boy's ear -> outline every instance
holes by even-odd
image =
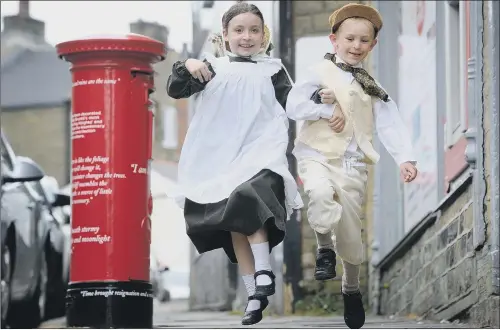
[[[370,51],[374,48],[378,41],[378,39],[374,39],[371,44],[370,49]]]
[[[333,34],[333,33],[329,35],[329,38],[333,47],[333,51],[336,52],[337,50],[337,38],[336,34]]]
[[[223,37],[224,41],[228,41],[228,34],[226,29],[223,29]]]
[[[333,33],[329,35],[329,38],[332,44],[333,46],[335,42],[336,44],[337,38],[336,34]]]

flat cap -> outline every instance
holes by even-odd
[[[350,3],[336,10],[330,15],[329,20],[330,25],[332,28],[332,30],[336,30],[344,20],[355,17],[362,18],[366,19],[371,22],[378,31],[380,31],[383,25],[382,18],[380,14],[376,9],[372,7],[367,5],[354,3]]]

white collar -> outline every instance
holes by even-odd
[[[246,57],[253,61],[258,62],[270,62],[281,63],[281,60],[276,58],[273,58],[268,55],[264,53],[259,53]],[[225,54],[229,57],[245,57],[233,53],[227,50]]]

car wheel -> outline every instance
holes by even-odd
[[[26,301],[13,305],[12,319],[8,321],[12,328],[37,328],[45,318],[45,310],[47,293],[48,270],[45,250],[42,250],[41,257],[41,264],[37,286],[33,295]]]
[[[42,259],[40,271],[39,290],[37,305],[39,305],[34,309],[38,314],[40,322],[45,319],[45,314],[47,298],[47,287],[49,275],[48,270],[48,266],[47,257],[45,251],[42,254]]]
[[[63,284],[63,269],[62,254],[57,252],[51,244],[47,244],[47,253],[46,255],[47,259],[48,275],[46,295],[45,314],[45,318],[48,319],[64,316],[65,312],[65,303],[66,287],[64,282]]]
[[[8,242],[2,247],[1,252],[2,253],[1,258],[1,327],[4,328],[6,327],[8,313],[10,308],[11,300],[11,284],[13,264],[13,256]]]

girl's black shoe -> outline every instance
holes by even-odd
[[[245,311],[244,315],[242,319],[242,325],[252,325],[257,323],[261,321],[263,317],[262,313],[268,305],[269,303],[268,299],[266,297],[262,298],[257,298],[254,296],[250,296],[249,298],[248,296],[247,308],[248,306],[248,301],[257,299],[261,301],[260,308],[257,310],[249,311]]]
[[[257,271],[254,275],[255,280],[256,280],[258,276],[263,275],[269,276],[271,279],[272,283],[268,285],[256,285],[256,291],[254,295],[255,298],[261,298],[273,295],[275,292],[275,276],[273,272],[268,270],[259,270],[261,271]]]

